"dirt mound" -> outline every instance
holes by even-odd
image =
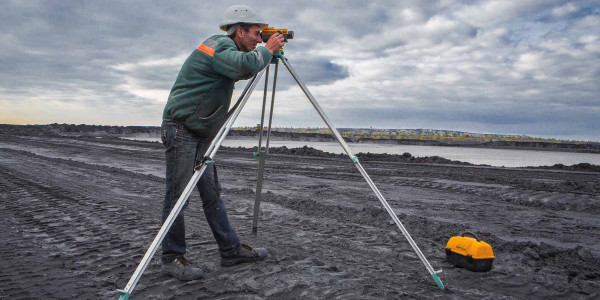
[[[551,166],[543,166],[537,168],[548,169],[553,169],[564,170],[575,171],[596,172],[600,172],[600,166],[587,163],[578,163],[580,164],[576,164],[569,166],[568,166],[561,164],[555,164]]]
[[[437,156],[415,157],[410,153],[406,152],[401,155],[382,153],[359,152],[356,155],[359,160],[364,161],[398,162],[405,163],[417,163],[446,164],[471,166],[476,165],[466,162],[452,160]],[[271,147],[268,152],[271,154],[295,155],[302,156],[307,156],[327,158],[344,158],[348,156],[344,154],[336,154],[327,152],[307,146],[293,148],[289,148],[285,146],[279,147]],[[561,164],[556,164],[552,166],[530,167],[525,167],[529,169],[552,169],[573,171],[596,172],[600,172],[600,166],[587,163],[581,163],[570,166],[566,166]],[[257,152],[257,147],[248,148],[240,147],[224,147],[220,147],[226,151],[249,152],[247,151]],[[477,166],[488,166],[490,165],[480,164]]]
[[[446,159],[438,156],[416,157],[407,152],[401,155],[389,154],[384,153],[382,154],[366,152],[368,153],[359,152],[355,155],[359,160],[370,161],[404,162],[407,163],[433,163],[448,164],[471,165],[470,163]],[[347,154],[335,154],[316,149],[312,147],[306,146],[295,148],[289,148],[285,146],[273,147],[269,149],[269,154],[278,154],[291,155],[308,156],[328,158],[346,158]],[[221,147],[224,149],[238,151],[257,151],[257,147],[249,148],[251,149],[240,147]]]
[[[412,154],[406,152],[401,155],[397,155],[384,153],[383,154],[369,153],[370,152],[364,153],[361,152],[356,155],[360,160],[377,161],[402,162],[411,163],[428,163],[447,164],[470,165],[474,165],[470,163],[452,160],[437,156],[417,157],[412,156]]]

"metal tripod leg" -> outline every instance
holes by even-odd
[[[120,294],[119,300],[127,300],[131,294],[137,283],[166,234],[181,211],[183,207],[207,166],[213,163],[212,159],[228,133],[231,127],[239,115],[264,71],[261,71],[249,82],[240,99],[239,105],[221,128],[211,143],[204,156],[211,159],[203,162],[195,168],[195,172],[165,221],[129,281],[124,290],[118,290]]]
[[[352,160],[359,171],[376,195],[384,207],[410,244],[421,260],[429,272],[440,289],[445,289],[438,275],[442,270],[435,271],[398,218],[397,216],[373,182],[360,163],[357,158],[352,152],[337,130],[332,124],[325,114],[325,113],[296,73],[285,57],[282,57],[281,60],[307,97],[334,135],[347,154]]]
[[[257,184],[255,198],[255,202],[253,214],[252,234],[257,236],[258,217],[262,192],[265,161],[268,156],[269,148],[269,143],[272,126],[272,120],[274,105],[278,66],[278,59],[275,62],[275,68],[271,101],[266,145],[264,151],[262,149],[262,140],[263,134],[265,109],[268,84],[268,74],[269,70],[267,67],[267,73],[265,81],[265,85],[261,120],[259,136],[258,151],[253,154],[259,158]]]

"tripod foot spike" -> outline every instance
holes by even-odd
[[[436,272],[432,274],[432,276],[438,287],[442,290],[444,290],[444,286],[441,280],[438,275],[441,271],[440,269],[440,271],[436,271]]]
[[[118,289],[117,291],[120,293],[119,300],[128,300],[128,299],[130,295],[130,293],[125,291],[125,290]]]

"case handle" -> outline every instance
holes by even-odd
[[[480,240],[475,236],[476,235],[470,232],[464,232],[461,236],[465,237],[463,236],[467,235],[470,236],[477,240],[479,242]]]

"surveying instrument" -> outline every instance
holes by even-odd
[[[244,89],[237,102],[232,108],[226,120],[212,141],[202,160],[197,162],[191,179],[187,185],[165,221],[124,289],[119,291],[121,300],[127,300],[156,251],[197,184],[208,165],[214,164],[213,158],[242,110],[263,74],[266,73],[259,138],[257,151],[253,155],[259,159],[257,184],[253,214],[252,234],[257,235],[258,218],[262,189],[265,161],[268,156],[271,129],[279,62],[285,66],[337,140],[366,181],[425,266],[439,288],[444,290],[444,286],[438,275],[442,270],[435,271],[421,251],[381,193],[373,182],[349,147],[300,78],[283,53],[283,49],[279,49],[270,64],[274,65],[274,70],[268,126],[266,137],[266,146],[262,148],[262,143],[264,132],[265,110],[267,99],[269,71],[270,65],[261,71],[251,79]],[[292,39],[286,30],[287,38]]]

